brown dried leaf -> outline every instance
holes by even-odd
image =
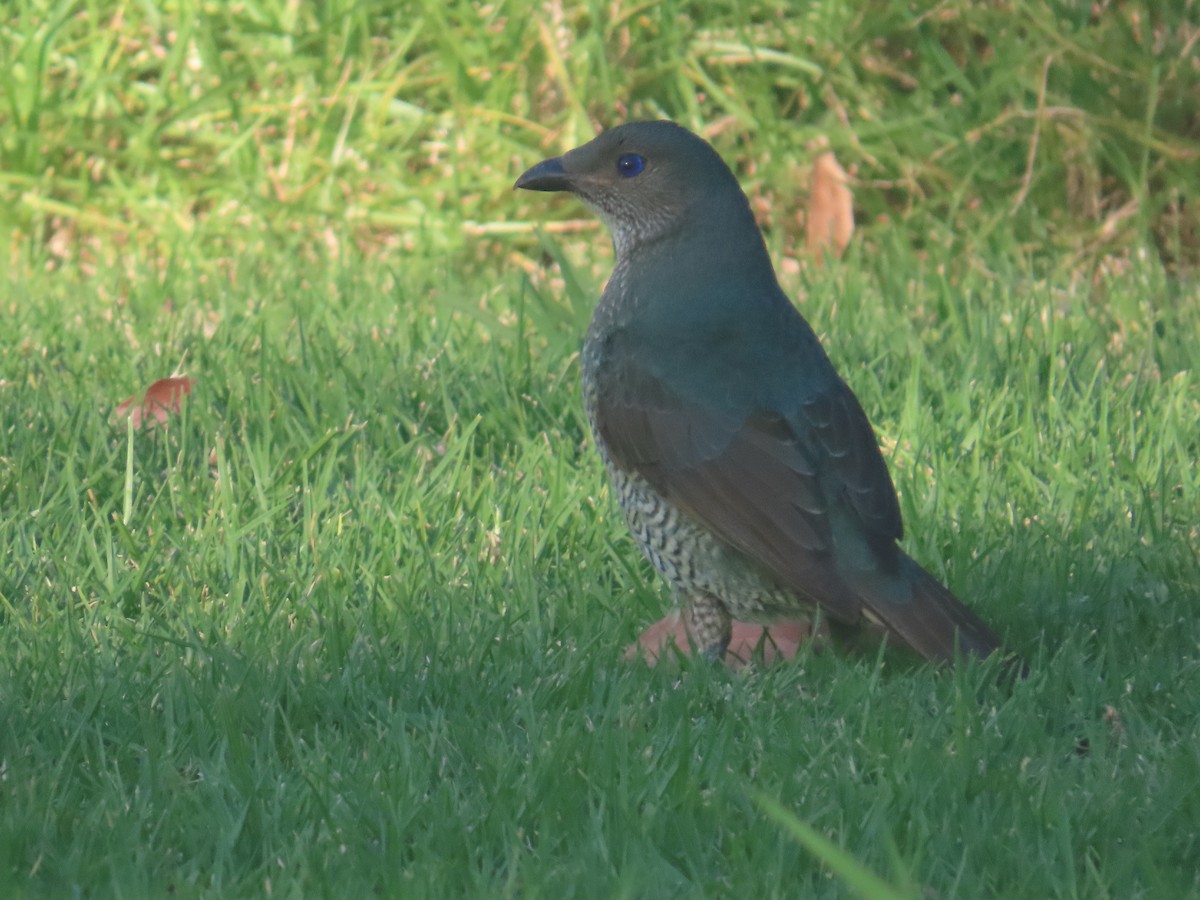
[[[155,381],[149,386],[140,402],[136,395],[124,400],[115,411],[116,418],[121,419],[128,415],[132,420],[133,428],[150,427],[157,425],[165,425],[171,415],[180,413],[183,398],[189,395],[196,381],[186,377],[170,377]]]
[[[853,194],[847,186],[847,176],[832,152],[826,152],[817,157],[813,165],[809,183],[809,198],[806,219],[807,252],[818,266],[827,250],[840,257],[849,243],[854,230],[853,205]]]

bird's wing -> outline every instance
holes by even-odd
[[[595,416],[600,436],[617,465],[639,474],[667,499],[713,532],[718,538],[764,566],[780,584],[817,603],[837,620],[859,621],[864,603],[853,570],[898,564],[896,541],[901,535],[901,519],[892,484],[869,423],[852,393],[835,377],[801,401],[792,414],[723,412],[720,403],[687,398],[625,354],[621,359],[609,358],[600,377]]]

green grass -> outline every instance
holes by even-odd
[[[888,2],[861,16],[817,3],[790,18],[735,7],[584,7],[336,6],[137,4],[17,2],[0,25],[5,268],[0,308],[0,883],[11,896],[696,896],[1179,897],[1200,895],[1200,524],[1199,302],[1185,198],[1196,197],[1194,122],[1187,121],[1189,5],[1140,18],[1120,4],[1094,23],[1030,4],[1000,15],[948,6],[922,18]],[[582,419],[575,350],[610,256],[600,230],[534,232],[534,222],[584,218],[578,206],[508,191],[521,168],[622,116],[621,109],[725,126],[714,136],[762,208],[775,258],[791,256],[806,143],[823,133],[857,174],[861,231],[843,263],[784,278],[887,445],[913,554],[964,596],[1032,663],[1028,681],[999,688],[993,663],[944,674],[889,658],[804,654],[793,664],[736,675],[699,664],[662,672],[621,663],[621,649],[670,602],[626,535]],[[127,478],[128,433],[113,407],[178,367],[198,383],[170,427],[133,434],[133,479]],[[1044,106],[1077,110],[1043,123],[1032,181],[1018,204],[1042,72],[1054,49]],[[772,63],[727,61],[737,40],[777,50]]]
[[[887,240],[901,221],[905,240],[940,256],[1023,252],[1047,267],[1064,263],[1082,271],[1146,245],[1172,269],[1200,266],[1200,152],[1200,70],[1193,64],[1200,34],[1194,0],[1145,7],[1136,2],[914,5],[900,0],[800,4],[788,15],[779,4],[734,2],[572,3],[359,0],[321,3],[88,0],[11,0],[0,19],[0,231],[5,237],[0,264],[20,269],[42,259],[91,269],[143,260],[165,270],[182,255],[236,266],[244,250],[352,258],[356,253],[451,255],[458,270],[489,271],[511,242],[495,239],[544,215],[543,198],[513,200],[508,189],[523,163],[550,150],[563,150],[628,117],[669,116],[706,131],[738,166],[776,234],[795,240],[805,169],[815,147],[828,143],[860,181],[855,203],[872,239]]]
[[[619,651],[667,602],[626,536],[583,429],[572,354],[532,349],[527,321],[492,330],[440,312],[428,286],[368,266],[329,274],[289,269],[269,283],[216,291],[184,283],[166,315],[162,288],[145,278],[120,308],[79,305],[76,287],[38,276],[11,295],[3,357],[3,583],[0,866],[18,891],[99,895],[317,893],[581,895],[841,894],[841,889],[753,801],[763,791],[885,878],[960,896],[1183,896],[1198,889],[1193,861],[1200,848],[1200,656],[1196,644],[1197,391],[1185,362],[1196,325],[1196,297],[1152,313],[1140,293],[1165,290],[1152,274],[1108,285],[1108,305],[1129,304],[1119,332],[1090,292],[975,278],[951,288],[910,260],[911,295],[892,295],[855,264],[811,288],[805,311],[830,330],[832,351],[889,439],[913,548],[1031,659],[1033,677],[1005,693],[985,666],[950,675],[828,655],[743,677],[693,667],[679,675],[620,664]],[[184,356],[198,383],[183,416],[166,431],[136,434],[133,517],[122,523],[127,431],[110,420],[111,406]],[[523,296],[520,276],[502,278],[511,297]]]

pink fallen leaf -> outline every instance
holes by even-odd
[[[186,377],[168,377],[156,381],[150,385],[141,400],[135,395],[125,400],[116,408],[115,416],[119,419],[130,416],[134,428],[148,427],[166,424],[171,415],[179,414],[182,404],[183,398],[189,395],[196,381]]]
[[[821,264],[825,252],[829,251],[839,258],[850,242],[854,229],[853,196],[847,185],[848,177],[832,152],[825,152],[815,159],[810,176],[808,206],[805,222],[808,254],[817,265]]]
[[[733,632],[724,660],[731,668],[739,668],[753,658],[755,651],[761,643],[764,663],[771,664],[781,659],[790,660],[794,658],[801,644],[812,638],[811,623],[799,620],[788,620],[765,626],[739,621],[733,622]],[[646,628],[636,642],[627,647],[624,655],[626,660],[642,659],[649,665],[655,666],[665,654],[670,655],[670,645],[674,645],[681,655],[689,656],[692,651],[686,623],[677,611]]]

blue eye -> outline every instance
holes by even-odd
[[[645,159],[641,155],[630,153],[619,157],[617,161],[617,170],[622,177],[631,178],[637,176],[644,170],[645,164]]]

